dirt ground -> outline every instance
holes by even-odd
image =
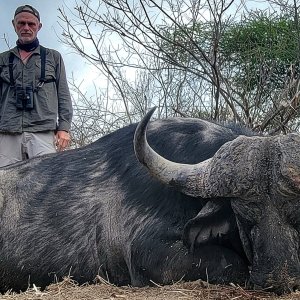
[[[234,300],[260,300],[264,299],[269,300],[279,299],[284,300],[293,300],[300,299],[300,292],[296,292],[288,295],[281,296],[277,296],[271,293],[246,290],[240,287],[234,286],[218,286],[208,284],[202,281],[198,281],[186,283],[178,283],[168,286],[147,287],[143,288],[121,287],[117,287],[105,282],[103,282],[93,285],[87,285],[79,286],[70,279],[65,279],[64,281],[57,284],[50,285],[46,290],[42,292],[36,287],[33,288],[23,293],[18,294],[14,293],[10,293],[0,296],[0,299],[11,300],[61,300],[100,300],[104,299],[115,300],[173,300],[177,299],[184,300]]]

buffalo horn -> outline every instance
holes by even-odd
[[[140,163],[141,163],[147,167],[151,175],[155,177],[163,183],[174,187],[185,194],[195,197],[201,197],[205,198],[213,196],[209,188],[207,188],[207,175],[211,159],[206,160],[197,164],[190,165],[188,164],[175,163],[164,158],[154,151],[147,142],[146,133],[147,126],[150,119],[156,108],[155,106],[146,114],[137,127],[134,138],[134,147],[136,156]]]

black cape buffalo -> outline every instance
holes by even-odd
[[[234,282],[241,278],[242,265],[250,267],[247,277],[252,285],[280,293],[298,290],[300,286],[299,242],[300,224],[300,138],[298,134],[281,135],[274,137],[248,136],[240,135],[233,140],[226,143],[213,155],[220,141],[231,140],[235,133],[227,128],[195,120],[193,125],[203,124],[196,133],[190,132],[196,140],[192,143],[186,134],[174,146],[172,142],[168,152],[177,151],[173,157],[157,149],[156,145],[149,146],[146,137],[146,130],[148,122],[154,110],[151,110],[137,128],[135,136],[135,149],[138,160],[147,167],[152,175],[162,183],[199,200],[204,205],[200,210],[197,216],[187,222],[184,228],[183,239],[184,244],[190,248],[190,252],[203,258],[203,249],[210,252],[210,256],[200,260],[208,259],[208,276],[212,267],[217,268],[221,271],[224,265],[218,265],[221,261],[214,258],[219,253],[231,249],[230,260],[235,263],[230,264],[231,273]],[[187,146],[188,150],[185,155],[191,154],[198,161],[191,163],[178,155],[177,150],[183,140],[198,148],[195,151]],[[228,278],[218,274],[213,279],[221,282],[220,278]],[[227,256],[225,265],[229,263]],[[158,141],[163,137],[157,137]]]
[[[181,280],[205,279],[212,283],[233,283],[243,284],[248,281],[261,288],[269,288],[279,293],[297,289],[299,284],[299,233],[300,228],[299,207],[299,153],[300,139],[296,134],[269,138],[240,136],[245,133],[238,127],[232,128],[197,119],[179,118],[160,120],[149,123],[147,134],[152,150],[148,146],[143,135],[152,110],[139,127],[135,139],[135,148],[138,159],[146,165],[154,177],[135,157],[133,141],[136,125],[131,125],[106,136],[85,147],[57,154],[40,157],[0,169],[0,290],[25,290],[31,283],[43,287],[70,274],[78,283],[92,282],[98,274],[112,283],[123,285],[144,286],[152,283],[166,284]]]

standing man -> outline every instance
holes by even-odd
[[[72,104],[63,60],[59,52],[39,45],[37,35],[42,26],[39,13],[36,9],[29,5],[24,5],[16,9],[12,23],[18,38],[16,47],[0,54],[0,167],[37,156],[63,150],[70,144],[70,129],[72,117]]]

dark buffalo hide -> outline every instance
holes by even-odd
[[[171,186],[185,194],[197,198],[200,203],[205,203],[196,216],[186,222],[184,229],[183,242],[190,249],[190,253],[198,254],[202,262],[209,260],[208,279],[211,267],[215,266],[221,272],[223,267],[228,268],[234,282],[240,280],[243,275],[238,275],[239,265],[236,260],[241,258],[244,264],[249,266],[249,282],[253,287],[262,288],[280,293],[298,290],[300,285],[299,237],[300,227],[300,134],[293,134],[273,136],[250,136],[240,135],[235,139],[224,144],[220,148],[211,158],[207,159],[216,150],[215,146],[228,140],[237,132],[224,127],[206,123],[207,127],[197,132],[194,136],[197,140],[185,146],[189,153],[195,155],[197,163],[186,162],[177,152],[174,157],[170,157],[160,149],[151,149],[152,141],[147,143],[146,134],[147,124],[154,110],[151,110],[140,123],[136,131],[134,142],[136,155],[140,162],[147,167],[151,175],[167,186]],[[224,254],[227,249],[235,252],[231,254],[232,265],[226,256],[224,265],[214,255],[218,252],[213,248],[217,245],[224,248],[218,250]],[[229,277],[218,274],[210,278],[214,281],[221,282]],[[203,249],[210,251],[211,255],[203,260]],[[176,150],[182,142],[178,141],[177,145],[172,145],[172,149]],[[194,120],[195,124],[199,122],[204,125],[206,122]]]
[[[249,259],[253,253],[247,230],[242,231],[249,243],[247,256],[240,239],[239,224],[233,211],[230,199],[205,199],[186,195],[152,177],[148,172],[136,159],[133,146],[133,139],[136,125],[131,125],[106,136],[83,148],[37,158],[0,169],[0,291],[25,289],[32,284],[43,287],[68,275],[80,283],[92,282],[98,274],[114,284],[140,286],[148,285],[152,282],[163,284],[171,283],[181,279],[188,280],[204,279],[212,283],[227,283],[232,282],[244,284],[249,277]],[[153,149],[169,160],[189,164],[193,164],[210,158],[225,143],[234,139],[242,133],[249,134],[240,128],[220,125],[197,119],[174,118],[152,122],[148,129],[148,140]]]

